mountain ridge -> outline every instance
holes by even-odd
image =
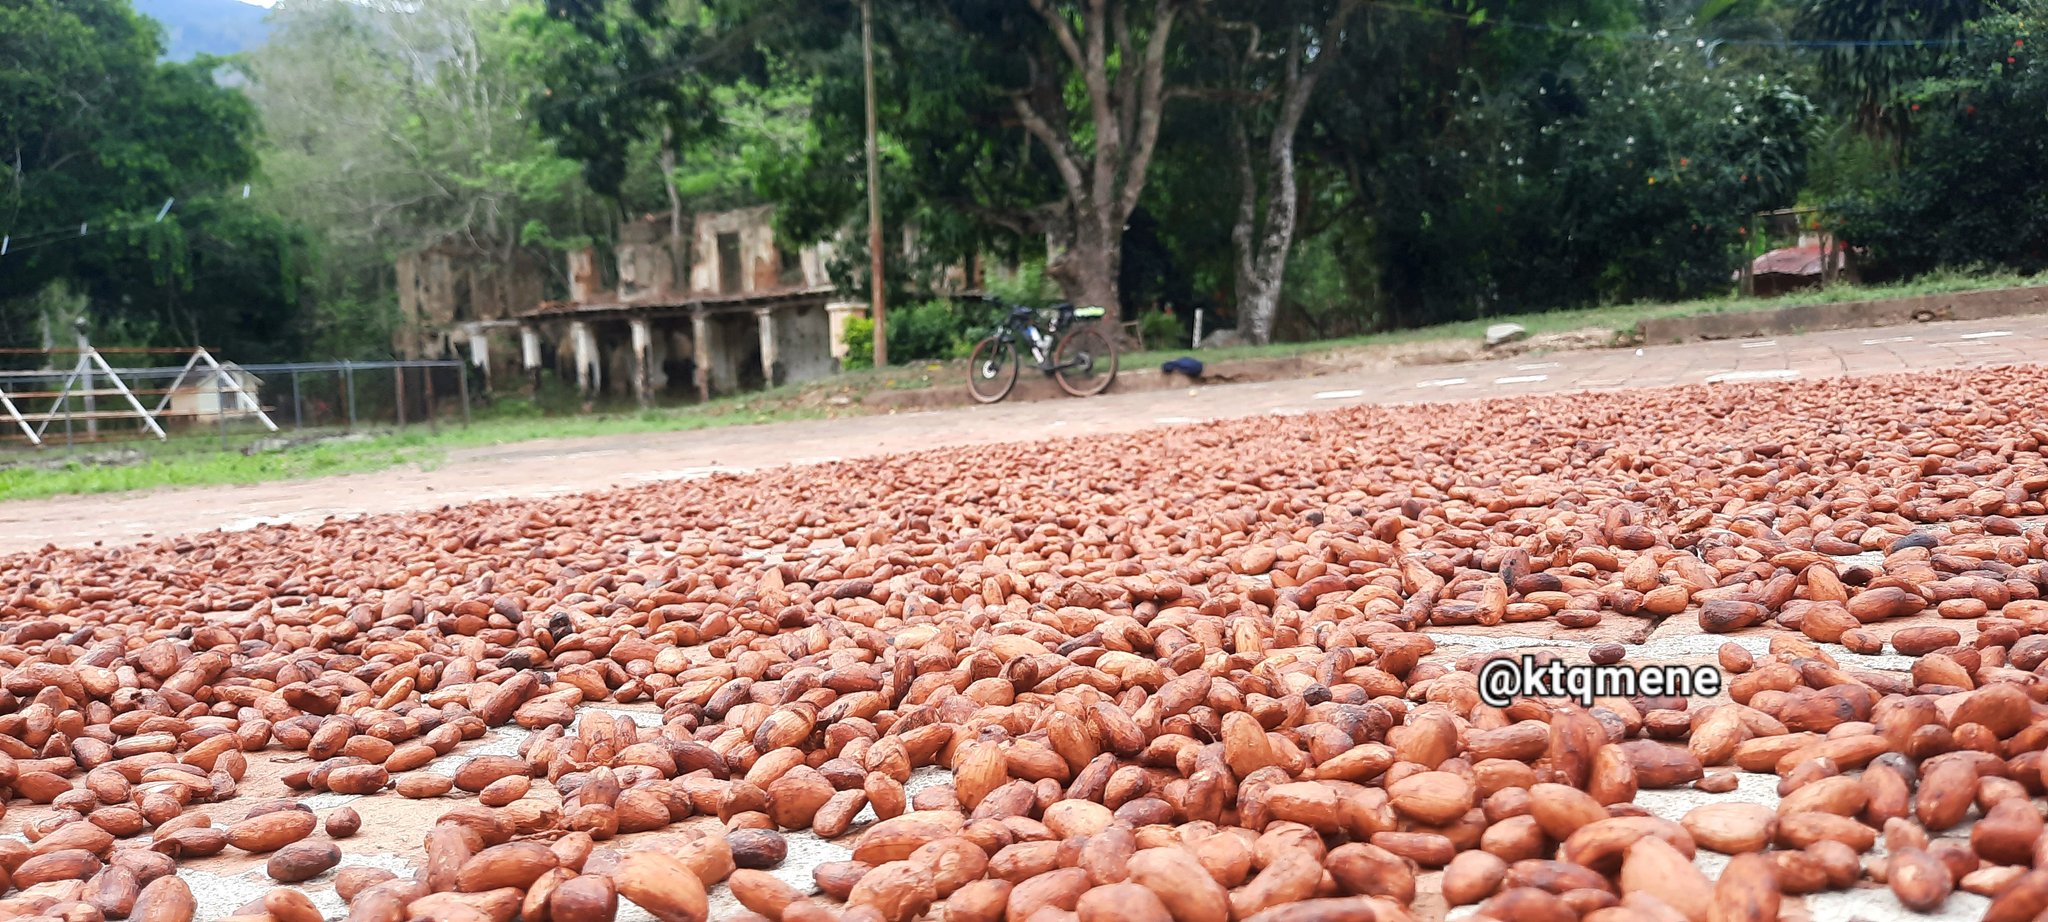
[[[177,61],[187,60],[200,53],[225,56],[253,49],[267,39],[270,27],[266,21],[268,10],[234,0],[134,0],[136,11],[161,23],[166,43],[165,59]]]

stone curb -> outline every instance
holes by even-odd
[[[1659,344],[1780,335],[1827,330],[1895,326],[1936,321],[1959,321],[2048,313],[2048,285],[1908,297],[1800,305],[1776,309],[1649,319],[1639,322],[1637,332],[1640,342]]]

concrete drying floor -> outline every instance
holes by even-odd
[[[1491,362],[1343,374],[1293,381],[1211,386],[1099,398],[722,429],[700,432],[527,443],[461,452],[433,471],[397,470],[300,482],[0,504],[0,550],[32,549],[46,544],[123,543],[171,534],[433,507],[453,502],[571,493],[611,486],[897,451],[1150,428],[1221,417],[1294,414],[1345,405],[1744,380],[1777,380],[2026,362],[2048,344],[2048,317],[1825,333],[1766,340],[1594,351]],[[1439,660],[1477,651],[1541,647],[1578,660],[1594,642],[1623,642],[1632,662],[1711,663],[1720,644],[1731,640],[1759,653],[1768,646],[1769,629],[1706,636],[1689,612],[1661,622],[1616,616],[1591,629],[1564,631],[1546,623],[1434,631]],[[389,790],[372,796],[317,795],[300,798],[320,813],[348,803],[363,816],[362,832],[342,842],[342,867],[373,866],[408,874],[419,858],[422,838],[434,818],[469,795],[410,801]],[[1855,889],[1786,899],[1785,918],[1835,922],[1981,918],[1989,901],[1959,890],[1936,917],[1908,913],[1885,889],[1866,884]],[[227,916],[276,885],[263,873],[263,858],[229,850],[213,858],[180,864],[200,901],[201,921]],[[1775,775],[1744,775],[1737,790],[1720,796],[1687,789],[1642,792],[1637,802],[1674,821],[1692,807],[1722,798],[1775,806]],[[803,891],[813,890],[811,867],[847,856],[861,826],[829,843],[807,833],[789,834],[789,857],[775,873]],[[252,758],[242,800],[297,796],[278,780],[300,757],[272,751]],[[506,726],[464,746],[425,769],[451,774],[463,760],[482,754],[516,754],[525,731]],[[1422,876],[1415,911],[1426,922],[1464,917],[1471,908],[1446,911],[1434,872]],[[300,886],[332,920],[344,915],[330,872]],[[1843,664],[1904,672],[1911,660],[1894,656],[1861,657],[1827,644]],[[676,833],[674,829],[621,837],[603,845],[621,850]],[[714,920],[738,908],[722,885],[711,892]],[[1872,625],[1881,634],[1940,620],[1927,615]],[[48,808],[11,810],[4,828],[13,832]],[[645,724],[659,720],[650,707],[605,708]],[[1703,850],[1696,863],[1712,877],[1726,858]],[[241,817],[231,804],[207,807],[222,826]],[[910,788],[947,781],[945,771],[926,769]],[[625,903],[620,920],[652,918]],[[536,784],[532,797],[554,797],[552,787]],[[1963,630],[1969,640],[1969,622],[1940,622]]]

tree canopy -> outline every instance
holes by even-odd
[[[260,127],[255,109],[241,92],[223,83],[223,61],[202,55],[183,63],[163,62],[160,29],[120,0],[8,0],[0,5],[0,157],[9,175],[0,188],[0,232],[8,236],[6,255],[0,257],[0,338],[13,345],[34,345],[48,301],[31,297],[56,284],[86,299],[85,313],[98,323],[142,337],[226,344],[293,343],[304,238],[239,199],[240,187],[257,170]]]
[[[2041,80],[2027,44],[2048,0],[1283,0],[872,0],[888,289],[894,299],[921,297],[948,266],[1020,265],[986,283],[1035,299],[1045,278],[1068,300],[1205,315],[1257,338],[1328,335],[1590,304],[1726,295],[1755,240],[1757,212],[1801,206],[1852,245],[1858,274],[1880,279],[1981,262],[2033,270],[2048,265],[2029,153],[2048,142]],[[263,354],[377,352],[391,343],[396,259],[419,248],[455,248],[489,265],[558,265],[562,249],[610,243],[622,217],[668,214],[674,234],[690,212],[772,202],[786,243],[834,242],[835,276],[850,291],[868,288],[860,0],[424,0],[403,4],[308,0],[269,13],[268,42],[240,59],[164,62],[160,32],[120,0],[0,0],[0,152],[10,171],[0,198],[0,320],[12,341],[34,339],[37,318],[77,307],[131,339],[235,341]],[[918,349],[948,349],[966,334],[962,312],[938,303],[915,314]]]

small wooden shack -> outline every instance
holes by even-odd
[[[191,369],[170,393],[169,416],[174,419],[194,420],[198,423],[210,423],[224,414],[228,419],[242,419],[258,415],[258,411],[252,408],[252,401],[241,401],[234,389],[237,385],[254,399],[260,392],[261,379],[231,362],[223,363],[219,371],[204,366]]]

